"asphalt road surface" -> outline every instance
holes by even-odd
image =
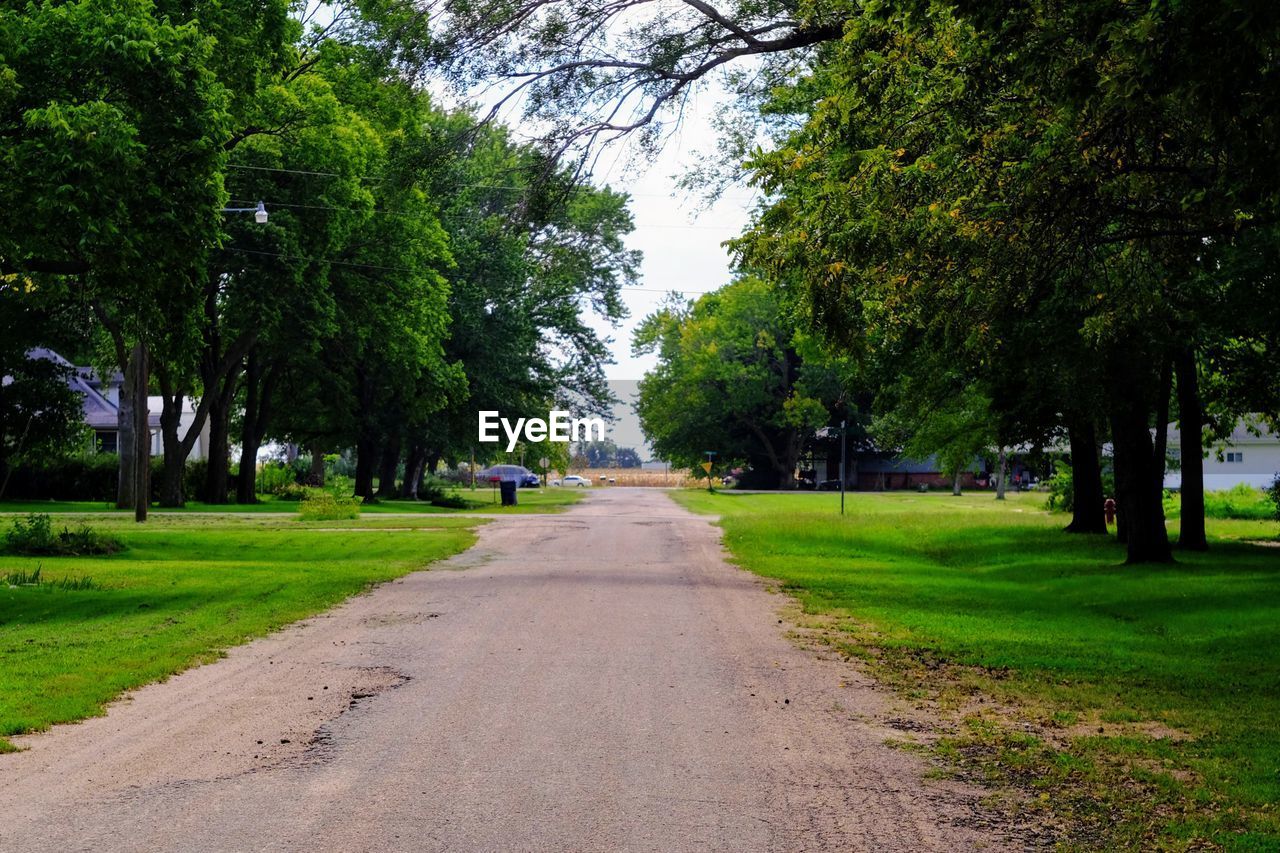
[[[559,516],[510,516],[485,527],[472,551],[363,595],[321,617],[231,651],[227,658],[138,691],[99,718],[18,740],[29,750],[0,757],[0,851],[70,851],[784,850],[955,850],[1023,848],[984,815],[981,790],[925,778],[922,760],[885,743],[901,733],[885,725],[893,701],[845,662],[826,660],[788,637],[784,597],[723,559],[717,528],[680,508],[658,490],[608,489]]]

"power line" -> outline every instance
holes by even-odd
[[[386,266],[304,256],[235,247],[222,247],[227,251],[232,251],[256,255],[266,256],[317,263],[321,263],[386,271],[393,271],[413,273],[418,271],[411,268]]]
[[[392,271],[413,273],[418,271],[411,268],[369,264],[332,259],[328,259],[236,247],[223,247],[224,250],[256,255],[303,261],[313,263],[321,263],[385,271]],[[711,291],[693,291],[674,289],[660,289],[624,286],[618,289],[620,293],[633,292],[660,293],[705,294]]]
[[[430,214],[426,210],[420,214],[377,208],[362,208],[293,203],[263,200],[265,205],[278,208],[360,213],[374,213],[407,218]],[[634,224],[632,230],[649,229],[704,230],[740,231],[740,227],[725,225],[676,224]],[[454,221],[484,222],[486,218],[445,213],[437,214],[438,218]],[[230,198],[230,203],[256,204],[257,200]]]
[[[228,168],[244,170],[323,177],[342,178],[364,181],[371,181],[376,179],[367,176],[343,175],[339,173],[232,164],[228,164]],[[521,191],[529,191],[532,187],[513,185],[479,184],[456,184],[455,187],[475,189],[487,189]],[[658,193],[643,193],[622,191],[631,196],[640,197],[671,198],[670,194]],[[749,196],[721,196],[722,199],[737,201],[754,201],[757,195]],[[598,189],[591,187],[579,185],[572,187],[575,190]]]

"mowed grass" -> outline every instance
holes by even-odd
[[[512,514],[559,512],[584,498],[587,489],[556,488],[519,489],[517,507],[501,507],[491,488],[478,486],[475,492],[465,488],[460,493],[469,504],[465,509],[441,508],[421,501],[405,500],[385,500],[361,506],[362,514],[405,514],[446,515],[459,513]],[[149,511],[154,514],[213,513],[226,514],[297,514],[299,503],[263,496],[257,504],[212,504],[190,501],[182,508],[163,508],[153,504]],[[113,503],[81,501],[1,501],[0,515],[36,513],[60,514],[67,513],[117,514],[132,516],[132,510],[118,510]]]
[[[127,690],[217,658],[225,649],[317,613],[376,583],[390,580],[466,549],[473,543],[476,519],[387,517],[339,522],[301,523],[291,518],[173,515],[157,515],[145,525],[101,515],[90,518],[97,529],[122,538],[127,550],[107,557],[64,558],[0,556],[0,752],[13,748],[6,737],[100,714],[105,704]],[[12,587],[2,577],[38,567],[45,582],[66,578],[89,578],[89,588]],[[66,517],[55,520],[55,525],[86,519]]]
[[[743,567],[783,582],[808,612],[839,617],[833,642],[869,661],[874,672],[915,700],[941,710],[956,728],[934,750],[964,769],[1029,787],[1032,806],[1053,809],[1074,828],[1064,837],[1083,848],[1114,846],[1176,849],[1207,844],[1245,850],[1280,850],[1280,552],[1245,540],[1276,540],[1280,523],[1211,519],[1212,550],[1205,554],[1179,553],[1175,566],[1126,566],[1114,538],[1062,534],[1067,516],[1043,512],[1043,495],[1013,495],[1002,505],[989,495],[852,494],[841,519],[838,494],[740,495],[688,491],[673,494],[691,509],[720,515],[728,548]]]

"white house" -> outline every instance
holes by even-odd
[[[123,381],[122,375],[117,372],[104,381],[92,368],[73,365],[57,353],[47,348],[38,348],[30,351],[28,357],[50,360],[71,370],[67,380],[73,390],[81,395],[85,422],[94,432],[94,447],[103,452],[118,452],[118,420],[120,387]],[[161,396],[150,396],[148,400],[148,419],[151,432],[151,456],[163,456],[163,441],[160,429]],[[187,459],[202,459],[207,456],[209,444],[209,424],[207,419]],[[195,409],[198,401],[194,398],[184,398],[179,433],[184,435],[194,421]]]
[[[1280,437],[1261,424],[1256,427],[1259,434],[1254,434],[1241,422],[1226,440],[1211,446],[1204,461],[1204,487],[1206,491],[1226,490],[1241,483],[1261,488],[1268,487],[1280,472]],[[1171,428],[1168,435],[1168,452],[1175,460],[1181,456],[1180,432],[1175,428]],[[1165,487],[1174,489],[1181,488],[1182,473],[1179,467],[1165,472]]]

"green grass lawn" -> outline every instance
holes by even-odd
[[[988,495],[852,494],[841,519],[838,494],[741,495],[676,492],[677,500],[696,511],[719,514],[729,549],[741,566],[781,581],[809,613],[834,616],[833,643],[867,660],[876,674],[914,700],[940,710],[955,729],[933,748],[962,772],[1015,782],[1032,791],[1031,806],[1054,810],[1074,827],[1076,845],[1182,848],[1206,843],[1244,850],[1280,850],[1280,550],[1243,541],[1277,539],[1277,521],[1210,520],[1211,552],[1179,555],[1176,566],[1124,567],[1122,549],[1111,538],[1060,533],[1068,518],[1043,512],[1043,495],[1013,495],[1002,505]]]
[[[558,512],[582,499],[586,490],[555,488],[521,489],[518,493],[518,505],[513,508],[501,508],[489,487],[479,487],[474,491],[464,489],[459,493],[471,504],[467,509],[459,510],[437,507],[421,501],[405,500],[389,500],[363,505],[362,514],[447,514],[465,512],[508,514]],[[151,513],[173,513],[298,513],[298,502],[281,500],[264,495],[257,504],[209,504],[191,501],[181,508],[163,508],[152,504]],[[113,504],[102,502],[74,501],[1,501],[0,514],[53,513],[115,513],[131,515],[133,510],[117,510]]]
[[[106,703],[125,691],[217,657],[225,649],[317,613],[374,584],[393,579],[471,546],[476,519],[441,517],[388,517],[305,523],[284,517],[160,514],[143,526],[115,516],[90,516],[96,529],[122,538],[127,550],[109,556],[69,558],[0,556],[0,753],[12,747],[3,737],[100,714]],[[32,571],[38,564],[44,579],[89,578],[90,589],[63,589],[52,585],[13,587],[4,581],[4,574]]]

